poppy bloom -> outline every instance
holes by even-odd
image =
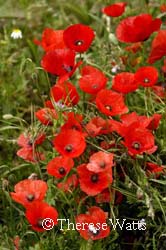
[[[100,194],[98,194],[95,198],[96,203],[110,203],[112,200],[113,193],[111,189],[111,191],[108,189],[103,190]],[[121,203],[123,199],[123,195],[120,192],[116,191],[115,192],[115,203],[116,205]]]
[[[87,164],[82,164],[77,167],[77,171],[79,176],[79,181],[81,190],[90,196],[94,196],[100,193],[101,192],[111,184],[113,180],[112,175],[112,168],[111,168],[107,171],[97,173],[95,172],[89,171],[87,168]]]
[[[155,114],[151,117],[152,119],[148,126],[147,125],[147,129],[154,130],[158,128],[160,121],[162,117],[163,116],[159,114]]]
[[[62,125],[61,129],[72,129],[82,132],[82,127],[81,123],[83,118],[82,115],[76,114],[74,112],[70,112],[66,114],[67,118],[67,120],[63,126]]]
[[[45,134],[41,133],[40,133],[35,136],[31,135],[33,134],[27,133],[22,133],[17,140],[17,144],[22,147],[28,147],[34,145],[34,146],[42,144],[45,139]]]
[[[14,186],[14,191],[16,192],[11,192],[10,194],[13,200],[21,204],[26,207],[33,202],[37,200],[41,202],[44,198],[47,190],[47,183],[41,180],[36,180],[26,179],[22,181],[21,181]]]
[[[88,209],[88,213],[84,214],[80,214],[76,216],[75,220],[76,220],[77,229],[82,237],[86,240],[92,239],[90,240],[96,240],[104,238],[108,236],[110,232],[110,229],[106,222],[106,220],[108,216],[101,208],[94,206]]]
[[[96,100],[96,104],[98,109],[104,114],[108,116],[113,116],[123,114],[128,112],[128,109],[124,102],[124,98],[123,98],[122,94],[114,92],[114,91],[106,89],[103,89],[97,93]]]
[[[44,158],[45,158],[43,154],[37,151],[35,147],[40,144],[45,140],[45,135],[42,133],[35,136],[29,133],[24,133],[20,135],[17,141],[18,145],[22,147],[17,152],[17,156],[18,156],[26,161],[34,163],[40,160],[44,160]]]
[[[71,76],[73,72],[75,64],[75,52],[72,50],[66,48],[64,49],[57,49],[52,51],[48,51],[43,57],[41,62],[41,66],[45,69],[44,70],[50,73],[58,76],[62,76],[67,74]]]
[[[151,50],[148,60],[149,63],[152,64],[158,60],[159,60],[164,56],[166,56],[166,48],[165,44],[166,38],[166,30],[159,30],[156,36],[152,42]]]
[[[166,12],[166,4],[161,4],[163,5],[159,5],[161,6],[159,8],[161,12]]]
[[[14,246],[15,247],[14,250],[19,250],[20,248],[20,237],[19,236],[15,236],[13,240]]]
[[[61,156],[57,157],[56,157],[51,160],[47,165],[47,171],[49,174],[58,178],[61,178],[67,175],[71,169],[74,165],[74,160],[73,162],[72,158],[65,157]]]
[[[108,16],[115,17],[121,16],[124,12],[125,10],[125,6],[128,4],[124,2],[120,2],[118,3],[112,4],[103,8],[102,11],[102,12]]]
[[[36,201],[30,205],[27,209],[25,215],[28,221],[32,226],[32,229],[36,231],[41,232],[45,231],[45,229],[43,227],[43,222],[44,220],[50,218],[48,219],[50,220],[45,222],[45,227],[52,228],[52,226],[57,224],[58,223],[57,218],[58,218],[58,214],[57,210],[53,207],[49,205],[46,202]],[[52,220],[51,222],[49,221]]]
[[[105,88],[106,84],[108,79],[106,77],[103,73],[102,71],[98,70],[98,69],[91,66],[85,66],[84,68],[83,66],[81,73],[82,77],[79,80],[79,85],[81,90],[87,93],[92,94],[97,94],[101,89]]]
[[[113,154],[111,153],[107,153],[100,151],[96,153],[95,153],[90,157],[89,162],[87,165],[87,169],[90,171],[92,171],[96,173],[97,173],[109,170],[111,167],[112,169],[113,163]]]
[[[138,51],[142,49],[142,47],[141,49],[142,43],[140,42],[136,42],[138,43],[134,43],[126,47],[125,48],[126,51],[131,51],[132,53],[136,53]]]
[[[149,14],[139,14],[141,15],[128,17],[122,20],[117,27],[116,32],[117,39],[122,42],[131,43],[139,42],[147,40],[152,33],[160,29],[161,23],[162,23],[160,19],[158,18],[152,20],[152,16]]]
[[[108,121],[103,119],[104,118],[98,117],[94,117],[89,121],[90,122],[86,124],[85,129],[86,127],[87,136],[93,137],[97,137],[95,136],[102,134],[106,134],[110,132],[109,128],[109,124]]]
[[[64,31],[63,38],[64,36],[64,41],[67,47],[70,48],[70,49],[80,53],[84,52],[88,50],[95,36],[94,31],[88,26],[81,24],[74,24],[65,29]]]
[[[153,174],[157,177],[159,177],[162,172],[163,174],[164,170],[164,166],[160,166],[156,164],[151,162],[147,162],[146,165],[146,172],[149,177],[152,173]]]
[[[156,84],[158,79],[158,72],[156,68],[152,66],[145,66],[141,67],[136,71],[135,76],[135,80],[137,83],[138,84],[144,87],[150,87]]]
[[[17,151],[17,156],[18,156],[28,162],[35,163],[39,161],[44,160],[45,158],[44,154],[40,153],[42,152],[38,152],[31,146],[29,147],[23,147]]]
[[[55,148],[58,152],[64,156],[70,157],[73,158],[80,156],[84,151],[86,147],[85,137],[84,136],[81,132],[71,129],[63,129],[55,138],[53,141],[53,144]]]
[[[73,190],[77,187],[79,183],[78,178],[76,174],[72,174],[69,178],[68,176],[68,179],[64,181],[57,184],[57,187],[65,192],[73,192]]]
[[[157,150],[157,146],[155,146],[154,136],[153,135],[149,130],[139,127],[138,126],[137,124],[134,124],[129,127],[127,132],[125,136],[124,134],[124,142],[122,142],[124,145],[128,150],[128,152],[131,156],[144,153],[151,154]]]
[[[41,46],[46,52],[49,51],[57,49],[62,49],[66,47],[66,46],[63,39],[63,30],[56,30],[49,28],[45,28],[42,34],[42,40],[40,41],[35,39],[34,42],[37,45]]]
[[[46,108],[41,108],[43,109],[39,109],[36,113],[35,111],[35,115],[39,121],[43,124],[47,126],[49,125],[53,125],[53,120],[56,119],[57,121],[58,116],[55,110],[54,109]]]
[[[111,193],[109,189],[104,189],[101,193],[96,196],[95,199],[96,203],[109,203],[112,199],[112,191]]]
[[[125,94],[127,94],[127,93],[135,91],[138,87],[138,83],[136,82],[134,73],[127,72],[124,72],[116,74],[114,78],[113,77],[113,82],[112,89],[118,92]]]
[[[161,115],[155,114],[151,117],[143,116],[138,115],[136,112],[133,112],[129,114],[125,114],[121,116],[121,122],[119,122],[115,120],[109,120],[109,123],[111,127],[112,131],[116,131],[118,133],[122,136],[125,136],[128,131],[129,131],[134,128],[134,129],[137,127],[146,128],[152,130],[157,128],[159,124],[161,117]]]
[[[166,74],[166,58],[163,63],[163,65],[161,69],[164,76],[165,78]]]
[[[63,82],[65,83],[60,83],[56,84],[52,87],[51,88],[50,94],[54,101],[57,102],[61,101],[63,104],[68,106],[75,105],[77,104],[79,100],[79,96],[76,88],[72,83],[68,82]]]
[[[162,99],[166,98],[166,87],[157,85],[153,86],[152,85],[152,89],[154,93],[155,93],[158,98],[157,97],[157,101],[161,101],[159,100]]]

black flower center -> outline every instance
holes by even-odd
[[[81,46],[84,42],[81,40],[76,40],[74,44],[78,46]]]
[[[72,71],[73,70],[73,66],[65,65],[62,66],[64,70],[68,73]]]
[[[33,141],[31,140],[28,141],[28,146],[32,146],[33,145]]]
[[[65,151],[70,152],[73,150],[73,146],[70,144],[69,144],[65,146]]]
[[[28,194],[26,198],[27,198],[28,201],[33,201],[35,197],[33,194]]]
[[[37,225],[39,228],[43,228],[43,224],[42,226],[43,222],[43,219],[41,217],[39,220],[38,218]]]
[[[63,175],[67,172],[66,171],[64,167],[60,167],[59,170],[58,170],[61,175]]]
[[[79,131],[79,127],[77,125],[73,125],[71,128],[76,130]]]
[[[91,181],[94,183],[98,182],[99,179],[98,174],[94,174],[92,175],[91,176]]]
[[[133,148],[137,150],[138,150],[142,147],[141,146],[139,142],[134,142],[132,145]]]

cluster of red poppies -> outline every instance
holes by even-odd
[[[86,52],[90,47],[95,37],[95,32],[88,26],[81,24],[75,24],[68,27],[64,30],[54,30],[50,28],[46,28],[43,33],[41,41],[34,41],[44,49],[45,53],[41,61],[41,65],[45,71],[57,77],[56,83],[50,88],[50,100],[45,101],[45,107],[37,111],[35,114],[40,123],[48,129],[52,125],[54,133],[51,144],[58,155],[48,162],[46,167],[48,174],[54,176],[58,181],[57,187],[61,189],[65,192],[73,192],[79,186],[84,193],[89,196],[95,196],[96,203],[105,202],[110,202],[112,198],[112,192],[111,185],[113,181],[113,168],[116,168],[116,158],[124,153],[134,159],[138,155],[154,153],[157,149],[155,142],[154,130],[158,128],[161,118],[161,114],[155,114],[150,117],[143,115],[139,115],[135,112],[129,113],[129,110],[125,103],[125,98],[128,93],[136,91],[139,87],[152,88],[157,83],[159,75],[157,68],[153,66],[142,66],[135,72],[122,72],[115,75],[112,81],[112,87],[107,87],[108,79],[104,73],[96,67],[89,65],[85,65],[82,59],[78,60],[80,54]],[[155,31],[159,30],[152,44],[152,49],[148,60],[151,64],[166,54],[166,30],[160,30],[161,20],[157,18],[153,20],[151,15],[147,14],[142,14],[137,16],[127,18],[121,21],[117,27],[116,32],[117,39],[123,42],[132,43],[145,41]],[[26,207],[26,216],[33,229],[39,231],[43,231],[42,222],[44,218],[51,218],[57,225],[57,218],[58,214],[56,210],[43,201],[47,188],[46,183],[41,180],[31,180],[27,179],[16,184],[15,189],[15,193],[10,193],[13,199]],[[18,145],[22,148],[18,150],[17,155],[27,161],[35,163],[38,161],[45,160],[44,154],[37,151],[37,146],[43,143],[47,136],[44,132],[33,135],[28,132],[20,135],[18,141]],[[95,207],[88,208],[88,214],[81,214],[76,217],[76,221],[80,223],[84,222],[96,224],[106,222],[106,214],[101,208]],[[108,226],[105,230],[98,230],[87,226],[85,230],[80,230],[80,234],[86,239],[90,238],[94,240],[108,236],[110,230]],[[122,15],[125,9],[126,3],[118,3],[107,7],[102,10],[106,15],[115,16]],[[155,163],[151,162],[146,162],[146,171],[147,177],[149,172],[155,173],[159,173],[163,172],[163,166],[159,166]],[[80,72],[79,78],[75,79],[76,85],[72,83],[68,80],[75,76],[79,68]],[[122,195],[116,191],[117,200],[115,199],[117,203],[122,201]],[[88,115],[88,109],[92,107],[95,109],[93,116]],[[87,93],[90,97],[89,101],[85,101],[83,97]],[[160,98],[164,97],[160,92]],[[80,110],[80,102],[82,106]]]

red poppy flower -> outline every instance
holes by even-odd
[[[58,218],[58,214],[57,210],[53,207],[44,202],[38,201],[36,201],[33,203],[27,208],[26,213],[25,215],[28,221],[32,226],[32,229],[36,231],[41,232],[45,231],[45,229],[43,227],[43,221],[46,219],[52,220],[52,222],[49,221],[45,222],[45,226],[48,227],[55,225],[58,223],[57,218]]]
[[[82,115],[76,114],[74,112],[70,112],[66,114],[67,118],[67,120],[63,126],[62,125],[61,129],[74,129],[78,131],[82,132],[82,127],[81,123],[83,118]]]
[[[140,42],[136,42],[138,43],[134,43],[126,47],[125,48],[126,51],[131,51],[132,53],[136,53],[138,51],[142,49],[142,43]]]
[[[43,56],[41,63],[41,65],[44,69],[46,71],[52,74],[59,76],[67,75],[71,76],[73,72],[75,64],[75,53],[73,50],[67,49],[55,49],[57,50],[49,51]]]
[[[18,145],[22,147],[22,148],[17,151],[17,155],[26,161],[34,163],[40,160],[44,160],[45,158],[43,154],[37,151],[35,147],[40,144],[45,140],[45,134],[41,133],[42,134],[33,135],[29,133],[25,133],[20,135],[17,141]]]
[[[94,196],[100,193],[101,192],[111,184],[113,180],[112,175],[112,168],[109,169],[109,171],[107,171],[96,173],[88,170],[86,164],[83,164],[77,167],[77,171],[79,176],[79,181],[81,190],[90,196]]]
[[[14,191],[16,192],[11,192],[10,194],[13,200],[21,204],[26,207],[33,202],[37,200],[41,202],[44,198],[47,190],[47,185],[45,181],[39,180],[26,179],[22,181],[21,181],[14,186]]]
[[[86,147],[85,139],[84,135],[80,132],[72,129],[63,129],[55,138],[53,141],[53,144],[55,148],[58,152],[64,156],[70,157],[73,158],[80,156],[84,151]]]
[[[106,189],[104,190],[99,194],[95,197],[96,204],[97,203],[110,203],[112,199],[112,191],[108,190],[110,189]],[[115,202],[114,202],[116,205],[121,203],[123,199],[123,195],[120,192],[116,191],[115,194]]]
[[[151,117],[152,119],[148,126],[147,125],[147,129],[154,130],[158,128],[160,121],[162,117],[163,116],[159,114],[155,114]]]
[[[152,42],[151,50],[148,60],[149,63],[152,64],[158,60],[159,60],[164,56],[166,56],[166,48],[165,44],[166,38],[166,30],[162,30],[158,31],[158,32],[156,36]]]
[[[108,216],[101,208],[94,206],[88,209],[88,213],[84,214],[80,214],[76,216],[75,220],[76,220],[77,229],[82,237],[86,240],[92,239],[90,240],[96,240],[104,238],[108,236],[110,232],[110,228],[108,226],[106,222],[106,220]]]
[[[103,8],[102,11],[102,12],[108,16],[115,17],[121,16],[124,12],[125,10],[125,6],[128,4],[124,2],[120,2],[118,3],[112,4]]]
[[[151,154],[157,150],[157,146],[155,146],[154,136],[153,135],[149,130],[139,127],[137,127],[137,124],[132,124],[132,125],[128,127],[128,131],[127,132],[125,136],[124,134],[124,142],[122,142],[127,148],[128,149],[128,153],[131,155],[143,154],[144,153]]]
[[[14,246],[15,247],[14,250],[19,250],[20,248],[20,237],[19,236],[15,236],[13,240]]]
[[[43,108],[41,109],[36,112],[35,111],[35,115],[39,121],[43,124],[47,126],[49,125],[53,125],[53,119],[56,119],[57,121],[58,116],[55,110],[53,109],[47,108]]]
[[[124,102],[124,100],[123,96],[119,93],[117,93],[111,90],[105,89],[103,89],[97,93],[96,100],[96,104],[98,109],[104,114],[109,116],[113,116],[123,114],[128,112],[128,109]]]
[[[56,84],[52,87],[51,88],[50,94],[53,98],[55,102],[57,102],[61,101],[63,104],[68,106],[75,105],[79,102],[79,96],[76,88],[72,83],[68,82],[63,82],[65,83],[60,83]]]
[[[23,147],[17,151],[17,156],[18,156],[28,162],[35,163],[42,160],[45,160],[45,158],[44,154],[40,153],[42,152],[37,152],[32,146],[30,147]]]
[[[134,73],[127,72],[124,72],[116,74],[114,78],[113,77],[113,82],[112,89],[118,92],[125,94],[127,94],[127,93],[135,91],[138,87],[138,83],[135,81],[135,77]]]
[[[40,41],[35,39],[34,42],[36,44],[42,46],[42,47],[46,52],[49,51],[57,49],[62,49],[66,47],[66,46],[63,39],[63,30],[56,30],[49,28],[45,28],[42,34],[42,40]]]
[[[146,172],[149,177],[151,174],[152,174],[156,176],[157,177],[159,177],[162,172],[163,174],[164,170],[164,166],[160,166],[156,164],[151,162],[147,162],[146,165]]]
[[[109,142],[105,140],[106,141],[101,141],[100,146],[102,149],[107,150],[111,148],[114,148],[116,145],[115,141],[111,141]]]
[[[81,53],[87,51],[91,44],[95,36],[94,31],[88,26],[81,24],[75,24],[68,27],[68,28],[64,30],[64,41],[67,47],[77,52]]]
[[[22,133],[17,140],[17,144],[22,147],[28,147],[33,145],[34,146],[42,144],[45,139],[45,134],[43,133],[38,133],[37,135],[33,135],[29,133]]]
[[[166,76],[166,59],[164,59],[163,65],[161,69],[164,76]]]
[[[92,94],[97,94],[101,89],[105,88],[106,84],[108,79],[106,77],[103,73],[102,71],[98,70],[98,69],[91,66],[85,66],[84,68],[83,66],[81,73],[82,77],[79,80],[79,85],[81,90],[87,93]]]
[[[79,183],[78,178],[76,174],[72,174],[69,178],[68,176],[68,179],[64,181],[57,184],[57,187],[65,192],[73,192],[73,190],[77,187]]]
[[[157,128],[158,127],[161,116],[157,114],[155,114],[151,117],[144,116],[140,116],[135,112],[133,112],[129,114],[125,114],[121,116],[121,122],[119,122],[115,120],[109,120],[109,124],[110,124],[112,131],[116,131],[118,133],[122,136],[124,136],[132,129],[138,127],[150,129],[152,130]]]
[[[45,101],[44,102],[44,106],[47,108],[54,109],[54,106],[51,100],[47,100]]]
[[[104,120],[103,118],[99,117],[93,117],[85,127],[86,128],[87,136],[96,137],[97,135],[104,134],[108,134],[110,132],[109,128],[109,124],[108,120]]]
[[[154,118],[152,117],[148,117],[143,115],[141,116],[136,113],[137,112],[133,112],[129,114],[125,114],[121,116],[121,118],[122,124],[126,126],[127,127],[135,123],[136,125],[136,123],[140,125],[139,126],[143,128],[147,128],[150,124]]]
[[[95,153],[90,157],[89,162],[87,165],[87,169],[90,171],[92,171],[96,173],[97,173],[109,170],[111,167],[112,169],[113,163],[113,154],[111,153],[107,153],[100,151],[96,153]]]
[[[156,84],[156,83],[158,79],[158,72],[156,68],[152,66],[143,66],[145,67],[141,67],[136,71],[135,76],[135,80],[137,83],[138,84],[144,87],[150,87]]]
[[[159,85],[155,86],[152,86],[152,89],[158,98],[157,97],[157,101],[161,101],[159,100],[162,99],[166,98],[166,87],[162,86],[157,86]]]
[[[166,12],[166,4],[161,4],[159,8],[161,12]]]
[[[95,199],[96,203],[110,203],[112,199],[112,191],[111,193],[109,189],[104,189],[101,193],[96,196]]]
[[[58,156],[60,157],[56,157],[51,160],[47,165],[47,171],[49,174],[58,178],[61,178],[65,176],[69,173],[71,169],[74,165],[74,161],[70,158],[62,156]]]
[[[152,16],[149,14],[141,14],[137,16],[135,16],[127,17],[120,22],[116,30],[116,35],[118,40],[122,42],[132,43],[144,41],[148,39],[151,34],[155,31],[159,30],[162,22],[161,21],[159,18],[152,20]]]

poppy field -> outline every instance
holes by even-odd
[[[0,250],[139,250],[166,250],[166,244],[166,4],[165,0],[103,1],[84,0],[80,1],[50,0],[29,1],[25,0],[13,1],[7,0],[0,5],[0,49],[1,59],[0,64],[1,76],[0,83],[1,87],[0,96],[1,103],[0,114],[0,217]]]

